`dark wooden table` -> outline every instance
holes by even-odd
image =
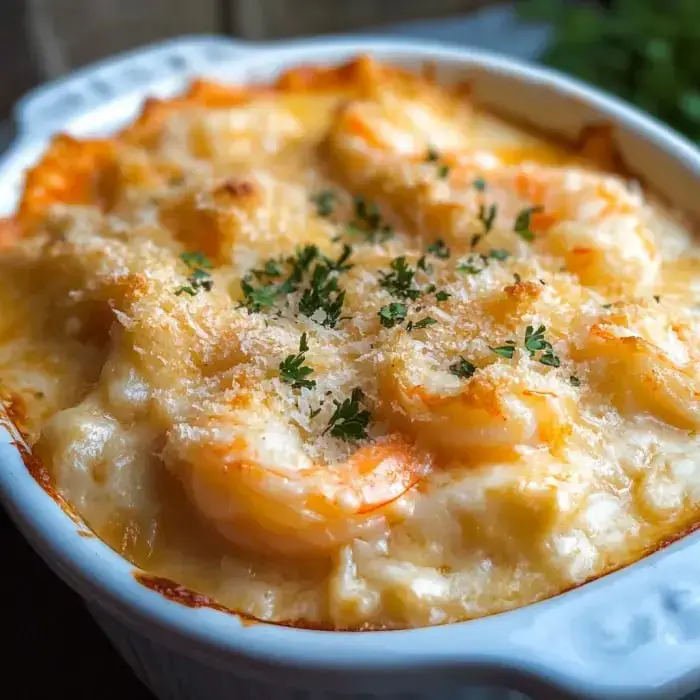
[[[8,643],[2,657],[3,686],[15,688],[8,696],[8,700],[43,700],[49,697],[83,700],[154,700],[154,696],[139,682],[112,648],[74,593],[65,586],[46,566],[24,540],[0,507],[0,530],[3,546],[4,564],[0,587],[3,602],[2,629]]]

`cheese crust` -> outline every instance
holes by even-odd
[[[48,474],[53,487],[99,537],[135,564],[261,620],[337,629],[405,628],[448,623],[512,609],[564,591],[636,560],[696,526],[700,504],[699,249],[681,215],[672,215],[626,175],[606,168],[616,158],[609,130],[594,130],[575,148],[526,131],[479,107],[463,86],[447,86],[362,57],[337,68],[295,68],[272,85],[235,87],[199,82],[176,100],[148,102],[136,122],[112,138],[93,141],[58,135],[39,164],[29,171],[18,213],[0,224],[0,389]]]

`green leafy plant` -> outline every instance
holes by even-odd
[[[615,0],[600,4],[583,0],[574,1],[552,0],[522,0],[518,7],[524,19],[548,22],[553,28],[553,39],[542,58],[544,63],[594,84],[625,99],[667,123],[693,140],[700,143],[700,0]]]

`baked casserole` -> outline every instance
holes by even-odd
[[[428,626],[484,616],[541,600],[632,562],[696,526],[700,502],[700,375],[697,368],[700,328],[694,311],[700,291],[700,264],[690,225],[647,193],[616,157],[612,133],[603,126],[588,129],[576,145],[553,141],[478,107],[465,85],[442,87],[433,79],[361,58],[341,67],[294,69],[270,86],[229,87],[199,81],[181,98],[148,102],[140,119],[113,138],[85,140],[59,135],[27,178],[17,215],[0,223],[0,385],[7,410],[31,444],[40,479],[103,540],[136,565],[259,620],[335,629],[383,629]]]

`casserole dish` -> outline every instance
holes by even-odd
[[[674,698],[700,685],[700,670],[696,665],[700,632],[700,592],[697,587],[698,564],[691,558],[698,539],[693,535],[617,573],[550,600],[515,611],[475,621],[427,629],[356,634],[292,629],[265,624],[249,625],[209,604],[209,600],[165,583],[144,587],[135,579],[133,567],[68,517],[34,479],[13,443],[22,441],[7,423],[1,457],[0,493],[11,516],[49,565],[84,597],[95,617],[140,676],[163,698],[286,697],[349,697],[369,694],[393,698],[457,697],[480,685],[495,685],[553,697]],[[2,213],[9,212],[15,204],[23,169],[35,161],[56,129],[82,136],[107,134],[133,118],[145,94],[169,95],[181,89],[189,76],[195,73],[233,82],[263,82],[295,64],[335,64],[359,53],[370,53],[381,60],[414,69],[433,61],[440,80],[469,80],[481,102],[570,141],[594,122],[615,123],[618,149],[625,164],[663,198],[692,217],[698,213],[693,190],[700,168],[700,157],[687,142],[626,106],[558,75],[485,54],[377,40],[300,43],[270,47],[246,47],[221,40],[197,39],[170,43],[102,64],[27,97],[18,105],[19,138],[0,169]]]

